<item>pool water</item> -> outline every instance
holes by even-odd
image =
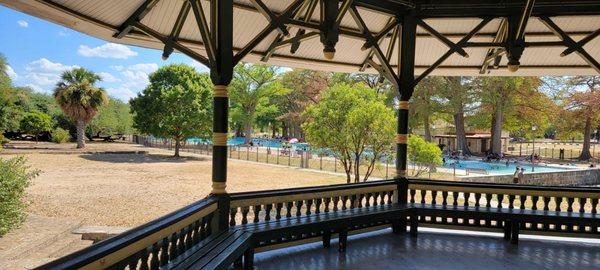
[[[457,160],[453,159],[447,159],[443,167],[452,169],[456,163],[456,169],[482,169],[487,171],[491,174],[513,174],[518,166],[520,168],[525,168],[525,173],[532,173],[532,166],[528,164],[510,162],[507,167],[506,162],[487,162],[472,160],[459,160],[457,164]],[[555,172],[566,171],[571,170],[576,168],[574,167],[555,167],[543,165],[535,165],[534,172]]]

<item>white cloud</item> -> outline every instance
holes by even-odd
[[[208,67],[207,67],[203,64],[197,61],[193,60],[192,61],[190,64],[193,68],[194,67],[197,71],[202,72],[209,72],[209,71]]]
[[[116,88],[107,88],[106,90],[108,94],[112,97],[119,99],[123,101],[128,101],[132,98],[136,96],[136,93],[130,89],[126,87],[118,87]]]
[[[158,64],[154,63],[139,63],[141,64],[136,64],[128,67],[127,69],[130,70],[135,71],[139,71],[147,73],[151,73],[157,70],[158,68]]]
[[[102,81],[110,83],[113,82],[117,82],[121,80],[117,78],[110,73],[106,72],[100,72],[97,74],[101,77]]]
[[[7,65],[6,68],[6,72],[7,74],[13,81],[18,79],[19,76],[18,75],[11,66]]]
[[[28,26],[28,22],[23,20],[19,20],[18,22],[17,20],[17,23],[20,27],[25,28],[29,27]]]
[[[122,71],[126,68],[125,67],[121,65],[118,65],[114,66],[110,66],[111,68],[117,71]]]
[[[126,59],[130,57],[136,56],[138,53],[132,50],[128,47],[124,45],[112,43],[107,43],[97,47],[92,48],[85,45],[81,45],[78,50],[78,54],[85,57],[94,57],[107,58],[122,59]]]
[[[32,88],[37,91],[45,92],[49,92],[56,83],[60,80],[60,76],[62,72],[73,69],[79,67],[75,65],[67,65],[60,63],[51,61],[45,58],[42,58],[31,62],[25,67],[26,72],[23,76],[28,83],[26,85]]]

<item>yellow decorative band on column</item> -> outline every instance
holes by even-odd
[[[211,194],[221,194],[226,193],[226,182],[212,182],[212,190]]]
[[[406,134],[397,134],[396,137],[396,142],[400,144],[407,144],[408,139],[408,135]]]
[[[213,145],[216,146],[227,146],[227,133],[213,133]]]
[[[214,97],[228,97],[228,87],[225,85],[215,85],[213,89],[213,93]]]
[[[409,102],[407,101],[400,101],[399,104],[399,109],[404,110],[408,110],[409,108]]]

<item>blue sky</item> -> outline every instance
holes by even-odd
[[[51,93],[62,71],[78,66],[87,68],[99,74],[104,79],[98,85],[106,89],[110,96],[126,101],[133,97],[148,84],[147,75],[163,65],[174,63],[184,63],[194,66],[198,71],[206,72],[207,68],[183,54],[175,53],[166,61],[161,60],[161,51],[110,43],[34,17],[0,6],[0,31],[3,37],[0,47],[0,52],[8,59],[9,71],[15,85],[22,86],[28,86],[38,92]]]

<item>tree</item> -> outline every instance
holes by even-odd
[[[469,85],[470,79],[462,77],[445,77],[448,86],[440,88],[441,103],[445,111],[453,117],[455,127],[457,142],[456,149],[466,155],[472,155],[468,147],[466,139],[465,122],[465,111],[470,109],[467,106],[474,103],[474,95],[473,90]]]
[[[84,148],[85,144],[84,133],[87,125],[97,114],[100,108],[107,103],[107,96],[104,90],[95,86],[95,83],[99,81],[100,77],[92,72],[83,68],[76,68],[62,73],[61,78],[54,91],[54,96],[57,102],[65,114],[71,118],[76,123],[77,135],[77,148]]]
[[[40,133],[50,131],[52,128],[52,122],[51,118],[47,114],[40,112],[35,111],[31,112],[25,114],[21,120],[20,125],[21,130],[27,133],[35,136],[36,142],[38,141],[38,137]]]
[[[366,181],[374,169],[374,164],[385,155],[391,153],[395,134],[395,116],[393,111],[384,105],[383,97],[364,85],[358,84],[351,86],[347,84],[337,84],[323,92],[320,102],[309,106],[303,116],[307,119],[303,126],[307,140],[312,147],[330,149],[343,165],[349,184],[352,180],[352,173],[354,177],[354,182],[361,182],[361,163],[364,159],[367,167],[362,181]]]
[[[165,138],[172,138],[175,142],[175,157],[179,157],[181,142],[191,137],[207,138],[210,134],[212,107],[211,83],[208,74],[199,73],[192,67],[182,64],[175,64],[162,67],[149,76],[150,84],[130,102],[133,118],[134,127],[142,133]]]
[[[436,96],[440,90],[446,86],[446,81],[441,77],[426,77],[418,84],[411,99],[410,114],[409,119],[413,119],[419,122],[416,126],[422,126],[424,131],[424,136],[426,141],[432,141],[431,130],[431,122],[436,118],[441,106],[437,100]]]
[[[103,135],[126,134],[130,134],[133,129],[133,118],[129,104],[113,98],[109,98],[107,105],[100,108],[97,117],[90,122],[87,129],[87,133],[89,133],[90,137]]]
[[[232,116],[237,116],[237,119],[244,132],[246,144],[250,143],[252,138],[253,128],[256,118],[257,109],[261,104],[265,104],[265,100],[274,95],[280,94],[282,89],[281,85],[275,83],[277,76],[277,67],[264,65],[241,63],[235,67],[233,79],[230,85],[230,96],[232,103]],[[234,127],[239,125],[234,124]]]
[[[418,176],[434,167],[442,164],[442,153],[440,148],[434,143],[429,142],[425,140],[419,136],[414,135],[410,135],[408,141],[407,152],[408,159],[415,167],[414,176]]]
[[[576,76],[567,80],[571,90],[566,99],[565,109],[570,117],[568,117],[570,126],[583,130],[583,144],[582,151],[579,157],[580,160],[588,160],[592,158],[590,151],[592,133],[592,129],[597,126],[600,121],[600,76]]]

